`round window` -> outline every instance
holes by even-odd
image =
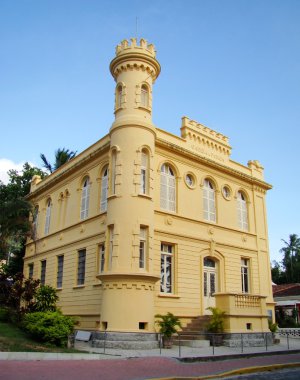
[[[224,186],[222,191],[223,193],[224,198],[228,200],[229,199],[230,199],[231,194],[230,190],[228,186]]]
[[[192,175],[191,174],[187,174],[185,180],[186,180],[186,184],[190,187],[193,187],[194,185],[194,179]]]

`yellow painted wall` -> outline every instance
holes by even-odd
[[[39,206],[38,230],[35,241],[29,240],[26,249],[24,272],[28,276],[28,264],[34,263],[34,278],[40,278],[40,261],[47,259],[46,283],[56,287],[57,255],[64,255],[63,288],[58,290],[59,304],[65,314],[79,316],[81,329],[103,329],[125,331],[138,331],[142,321],[146,331],[154,331],[154,314],[171,312],[180,316],[185,323],[191,318],[207,313],[203,297],[203,258],[209,257],[215,260],[217,268],[217,284],[215,304],[227,310],[227,331],[245,331],[247,322],[253,331],[267,331],[267,310],[273,310],[268,244],[265,198],[266,191],[272,187],[263,181],[263,170],[258,161],[249,161],[248,167],[230,160],[231,149],[228,138],[186,117],[182,119],[181,136],[176,136],[155,127],[152,122],[152,86],[160,71],[153,47],[143,40],[139,46],[134,39],[131,45],[123,41],[117,49],[117,54],[110,67],[117,87],[121,82],[124,90],[121,107],[115,102],[115,120],[107,135],[42,181],[37,178],[33,180],[30,197],[33,204]],[[176,179],[176,211],[172,212],[160,209],[160,169],[165,162],[172,166]],[[173,245],[173,294],[160,293],[161,242]],[[205,222],[203,215],[203,184],[208,177],[216,187],[217,222]],[[109,173],[112,174],[112,156],[116,151],[116,192],[112,192],[111,177],[108,193],[107,212],[100,213],[101,179],[103,167],[109,163]],[[247,199],[248,221],[249,228],[246,232],[238,227],[237,206],[237,192],[242,190]],[[146,195],[140,195],[140,170],[142,149],[146,149],[149,154],[149,187]],[[83,181],[88,176],[90,180],[90,198],[88,219],[80,220],[80,207]],[[140,226],[148,227],[147,268],[139,269]],[[241,258],[249,259],[250,289],[246,298],[241,298]],[[86,249],[86,269],[84,286],[76,286],[78,253],[79,249]],[[52,211],[49,235],[44,235],[47,200],[52,199]],[[104,273],[99,273],[99,246],[102,242],[106,245]],[[141,106],[141,86],[144,82],[149,91],[149,102],[147,107]],[[109,267],[109,230],[114,227],[112,267]],[[190,188],[185,181],[186,174],[191,174],[196,182]],[[230,189],[231,196],[226,200],[223,194],[224,185]]]

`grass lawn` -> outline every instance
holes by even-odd
[[[54,352],[71,353],[82,352],[74,349],[61,348],[44,343],[37,342],[33,340],[25,333],[17,327],[9,323],[0,322],[0,352]]]

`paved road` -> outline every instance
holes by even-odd
[[[295,368],[297,369],[289,369],[277,370],[269,372],[256,373],[250,374],[233,376],[227,377],[223,377],[222,380],[299,380],[300,378],[300,368]],[[209,379],[212,380],[214,379]]]
[[[181,362],[175,359],[159,357],[140,358],[91,361],[80,361],[76,360],[70,361],[51,361],[47,360],[41,361],[0,361],[0,379],[3,380],[97,380],[140,380],[167,377],[196,377],[225,373],[234,369],[283,364],[290,363],[299,363],[300,370],[300,354],[283,355],[278,355],[243,358],[240,359],[234,358],[228,360],[186,363]]]

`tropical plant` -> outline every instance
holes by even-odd
[[[278,329],[278,325],[277,323],[273,323],[269,318],[268,323],[269,330],[273,333],[277,333],[276,332]]]
[[[35,310],[40,311],[46,312],[47,311],[56,311],[57,307],[56,306],[56,301],[57,303],[59,297],[57,296],[56,291],[54,288],[48,285],[43,285],[38,288],[38,289],[35,296],[36,302],[35,306]]]
[[[51,173],[53,172],[70,160],[75,157],[77,152],[69,151],[69,149],[62,148],[60,148],[55,151],[55,160],[53,165],[51,164],[43,153],[39,154],[43,162],[43,167],[45,168]]]
[[[295,234],[291,234],[289,237],[289,241],[282,240],[286,246],[279,251],[284,254],[282,262],[283,268],[284,266],[285,272],[286,282],[289,283],[300,282],[300,238]]]
[[[179,317],[176,316],[169,312],[166,315],[158,314],[155,315],[155,318],[160,318],[154,322],[159,326],[159,332],[162,334],[164,347],[166,348],[170,348],[172,344],[172,335],[176,333],[177,332],[177,328],[181,328],[182,326]]]
[[[208,332],[215,333],[223,333],[224,331],[224,324],[226,312],[225,312],[220,309],[216,307],[208,307],[207,310],[210,310],[212,314],[211,315],[208,323],[206,327]]]

